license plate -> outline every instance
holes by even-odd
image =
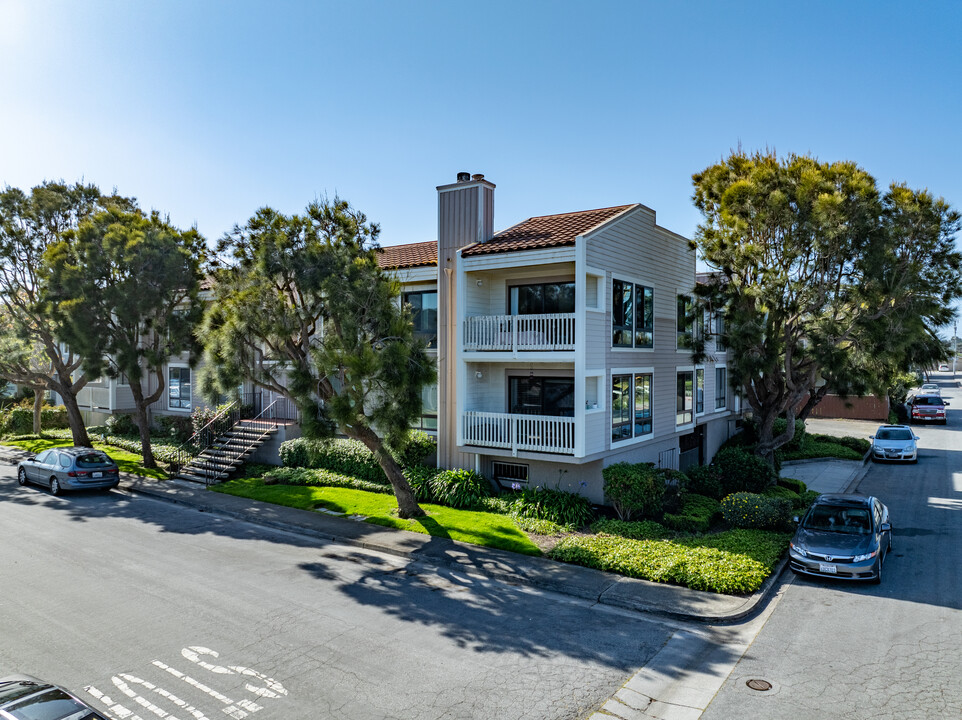
[[[97,471],[91,473],[93,478],[98,478],[103,477],[103,472]]]
[[[819,563],[819,572],[830,574],[837,574],[837,566],[834,564]]]

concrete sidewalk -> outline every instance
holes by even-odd
[[[449,539],[390,529],[320,512],[299,510],[210,491],[203,487],[177,480],[161,481],[126,475],[121,478],[122,490],[234,519],[327,541],[351,545],[408,558],[413,562],[525,585],[626,609],[709,623],[733,622],[750,615],[776,586],[784,564],[777,567],[759,591],[748,597],[723,595],[630,578],[555,561],[457,542]],[[802,463],[783,469],[783,475],[802,479],[813,489],[823,492],[842,492],[864,472],[863,462],[829,460]],[[15,464],[27,454],[17,448],[0,447],[0,462]]]

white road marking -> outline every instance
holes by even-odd
[[[139,716],[135,714],[130,710],[118,703],[116,703],[108,696],[104,694],[96,688],[92,686],[88,686],[84,688],[90,695],[99,700],[107,707],[110,712],[117,716],[122,720],[143,720]]]
[[[232,704],[233,700],[206,685],[156,659],[153,664],[185,682],[226,704]]]

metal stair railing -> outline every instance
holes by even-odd
[[[196,431],[191,437],[172,452],[172,459],[167,463],[171,473],[178,473],[202,453],[213,445],[217,438],[233,426],[246,415],[256,413],[261,403],[261,392],[243,394],[240,399],[232,402],[225,407],[201,428]]]

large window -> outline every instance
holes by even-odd
[[[632,373],[612,375],[612,442],[648,435],[652,434],[652,373]]]
[[[168,367],[168,409],[184,409],[189,410],[191,407],[191,380],[189,367]]]
[[[515,414],[569,417],[574,417],[574,378],[529,377],[509,377],[509,403],[510,413]]]
[[[726,367],[717,367],[715,371],[715,410],[726,408],[727,402],[727,392],[728,388],[727,371]]]
[[[612,345],[618,347],[653,348],[653,292],[651,288],[615,279],[612,286]]]
[[[437,348],[438,298],[438,293],[434,291],[420,291],[403,293],[403,302],[410,305],[412,310],[412,318],[415,335],[427,342],[429,347]]]
[[[677,348],[682,349],[691,349],[693,346],[694,332],[694,326],[693,305],[692,300],[689,296],[679,295],[677,298],[676,326],[677,332]]]
[[[716,352],[726,352],[727,348],[724,341],[725,325],[724,315],[721,310],[713,315],[714,324],[713,331],[715,342]]]
[[[510,313],[516,315],[566,313],[575,313],[575,282],[555,282],[551,283],[532,284],[510,287]]]
[[[676,425],[683,425],[691,424],[694,420],[693,412],[694,408],[694,373],[691,371],[677,372],[677,408]]]
[[[423,386],[421,395],[422,397],[422,411],[420,416],[413,421],[412,427],[416,429],[431,431],[436,431],[438,428],[438,390],[437,383]]]

